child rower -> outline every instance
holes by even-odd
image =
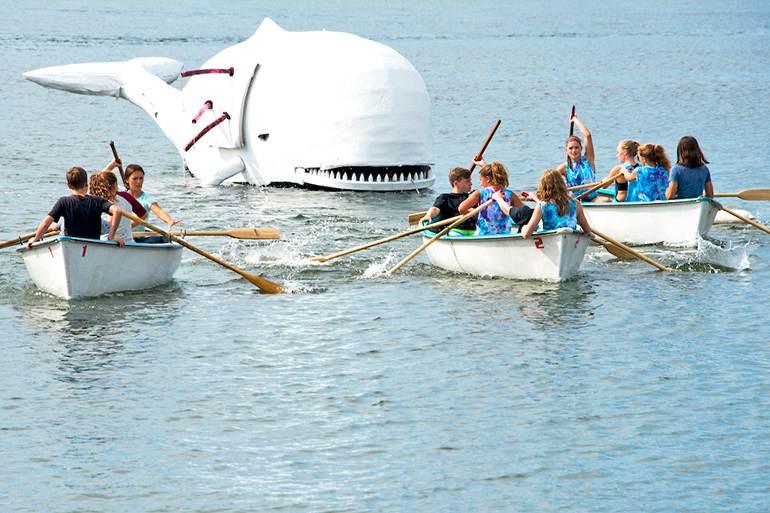
[[[619,164],[613,167],[607,176],[603,181],[616,176],[622,176],[621,170],[625,169],[628,173],[632,173],[639,165],[636,160],[639,143],[631,140],[622,140],[617,147],[617,157]],[[626,200],[628,187],[628,182],[624,179],[622,183],[615,181],[615,201],[622,202]]]
[[[72,167],[66,172],[67,186],[73,191],[70,195],[59,198],[49,213],[39,226],[34,238],[27,243],[27,249],[45,233],[50,225],[63,217],[65,221],[64,226],[64,236],[92,239],[99,239],[101,232],[101,213],[108,213],[112,215],[107,240],[116,241],[120,247],[124,247],[124,241],[116,234],[122,215],[120,208],[114,205],[104,198],[88,195],[88,179],[86,171],[80,167]]]
[[[566,187],[572,187],[596,182],[595,181],[595,155],[591,133],[573,113],[570,117],[570,122],[574,122],[582,134],[585,140],[585,153],[583,156],[583,145],[579,137],[575,136],[570,136],[565,142],[565,150],[568,156],[568,160],[557,167],[557,171],[563,176],[566,181]],[[582,201],[597,201],[602,202],[611,200],[598,196],[598,192],[593,192],[585,197]]]
[[[705,192],[705,196],[713,198],[714,192],[709,170],[707,164],[709,163],[705,158],[696,139],[691,136],[686,136],[679,140],[677,151],[677,160],[670,172],[666,194],[666,199],[673,199],[696,198],[700,196]]]
[[[657,144],[647,143],[638,147],[638,155],[640,166],[632,171],[621,169],[622,178],[618,178],[618,183],[628,182],[628,193],[625,202],[645,202],[665,200],[668,183],[668,172],[671,168],[670,161],[663,147]]]
[[[526,239],[535,231],[542,219],[543,230],[553,230],[564,227],[576,229],[578,222],[586,235],[591,235],[591,229],[583,210],[582,206],[578,200],[570,196],[560,171],[550,169],[543,174],[536,193],[537,204],[528,223],[521,229],[522,237]],[[501,208],[505,207],[502,195],[496,192],[493,197]]]
[[[467,169],[460,167],[456,167],[451,170],[449,174],[449,181],[452,186],[452,192],[440,194],[436,199],[434,204],[420,221],[420,223],[429,222],[438,216],[443,220],[458,216],[459,212],[458,207],[469,195],[472,188],[471,172]],[[476,225],[475,219],[471,218],[465,221],[449,232],[448,235],[452,236],[463,235],[472,235],[475,233]],[[443,227],[431,228],[437,234]]]
[[[124,211],[131,212],[135,215],[141,218],[147,218],[147,212],[135,199],[133,204],[125,198],[125,193],[121,194],[118,189],[118,180],[114,173],[110,171],[104,171],[92,174],[90,182],[90,190],[92,195],[104,198],[116,205]],[[132,234],[132,221],[126,217],[122,217],[116,234],[126,242],[134,242]],[[110,219],[108,214],[102,214],[103,225],[108,224]],[[103,239],[107,236],[103,235]]]
[[[517,196],[507,189],[508,183],[508,172],[501,163],[496,161],[489,165],[482,159],[473,163],[480,166],[479,174],[480,188],[472,192],[459,206],[459,212],[464,215],[477,206],[491,199],[494,192],[500,192],[506,204],[511,204],[511,201],[518,202],[518,206],[524,206]],[[475,235],[511,234],[511,218],[503,212],[495,202],[486,207],[477,214]]]

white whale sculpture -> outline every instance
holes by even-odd
[[[181,154],[188,169],[206,185],[217,185],[227,180],[257,184],[296,184],[347,190],[385,191],[422,189],[433,185],[433,146],[429,96],[421,76],[405,58],[387,46],[349,34],[334,32],[286,32],[266,18],[252,37],[217,54],[197,71],[182,73],[182,90],[169,85],[179,77],[183,64],[168,58],[147,58],[118,63],[75,64],[41,69],[25,73],[23,77],[44,86],[81,94],[113,96],[129,100],[152,117]]]

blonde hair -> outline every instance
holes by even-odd
[[[90,181],[90,191],[91,195],[102,197],[110,201],[115,201],[115,196],[113,193],[113,186],[117,183],[117,179],[113,173],[109,171],[103,171],[101,172],[92,174]]]
[[[655,165],[662,167],[668,172],[671,168],[671,163],[663,147],[659,145],[650,143],[639,145],[638,152],[639,155]]]
[[[483,167],[479,172],[479,176],[489,178],[490,182],[495,189],[502,190],[506,189],[509,183],[508,178],[508,174],[504,166],[500,162],[496,161]]]
[[[630,157],[635,158],[637,155],[638,149],[640,145],[639,142],[631,140],[624,140],[619,143],[620,148],[626,151]]]
[[[547,202],[551,201],[557,208],[558,215],[562,216],[566,215],[569,207],[569,193],[561,173],[554,169],[548,169],[542,176],[536,194],[539,201]]]

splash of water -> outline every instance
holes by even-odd
[[[750,269],[750,264],[746,250],[748,243],[733,246],[732,241],[711,241],[698,237],[698,244],[694,259],[698,262],[706,263],[726,268],[739,270]]]

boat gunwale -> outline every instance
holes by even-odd
[[[446,234],[442,236],[435,242],[442,241],[447,241],[458,242],[463,241],[468,242],[485,240],[496,241],[510,239],[517,239],[525,240],[521,233],[509,234],[468,235],[451,235]],[[557,228],[559,229],[536,232],[530,235],[529,239],[544,235],[550,236],[557,235],[566,235],[573,234],[579,237],[591,237],[583,232],[569,228]],[[420,234],[424,237],[434,237],[438,234],[424,229]]]
[[[78,237],[64,236],[59,236],[34,242],[29,250],[25,244],[15,250],[21,253],[53,245],[58,243],[69,242],[87,243],[108,246],[118,246],[118,242],[98,239],[91,239]],[[160,250],[168,250],[184,247],[179,244],[170,242],[168,243],[148,243],[126,242],[124,247],[139,248],[150,248]]]

